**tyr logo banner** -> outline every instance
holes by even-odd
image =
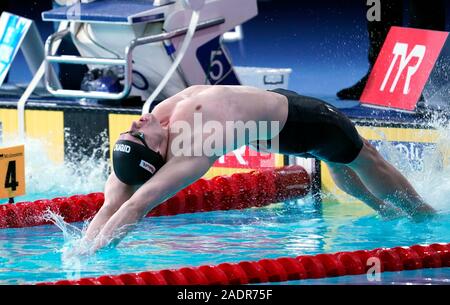
[[[276,167],[277,165],[276,158],[274,154],[263,153],[254,151],[247,146],[244,146],[220,158],[215,162],[214,167],[231,168],[239,168],[260,169]]]
[[[408,28],[392,27],[388,35],[370,76],[366,87],[361,98],[362,103],[373,105],[413,111],[445,43],[449,33]]]

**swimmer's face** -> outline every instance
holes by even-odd
[[[154,151],[161,152],[162,145],[164,141],[167,136],[167,133],[161,125],[158,119],[152,114],[145,114],[137,121],[133,122],[130,128],[130,131],[135,131],[142,132],[144,135],[146,144]],[[132,141],[137,143],[142,144],[138,139],[129,134],[122,134],[121,139]]]

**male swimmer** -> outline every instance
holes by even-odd
[[[371,144],[360,136],[351,121],[336,108],[320,100],[299,95],[291,91],[280,89],[269,91],[243,86],[192,86],[156,106],[151,114],[143,115],[139,121],[133,122],[129,131],[122,134],[116,144],[113,153],[113,171],[105,185],[105,203],[88,227],[85,240],[92,244],[91,252],[110,244],[119,242],[131,228],[150,211],[185,187],[202,177],[219,157],[245,144],[256,146],[260,150],[304,157],[313,157],[326,162],[337,185],[347,193],[361,200],[384,217],[400,212],[415,218],[433,214],[435,210],[424,202],[404,176],[383,158]],[[256,133],[247,132],[231,145],[225,143],[218,154],[205,153],[206,141],[210,140],[213,128],[193,128],[187,139],[183,137],[184,145],[180,145],[179,126],[194,126],[197,115],[202,117],[203,122],[217,122],[224,126],[229,122],[279,123],[277,130],[262,128]],[[219,139],[224,139],[237,132],[227,127],[220,130]],[[278,143],[274,150],[272,143]]]

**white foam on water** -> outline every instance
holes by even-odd
[[[105,131],[91,139],[92,143],[98,143],[97,139],[100,139],[101,146],[90,152],[83,148],[78,146],[78,143],[69,143],[66,149],[66,160],[63,162],[56,162],[51,159],[48,154],[48,145],[46,139],[32,138],[26,138],[24,142],[19,141],[17,136],[10,136],[3,140],[2,146],[11,146],[25,144],[25,166],[27,189],[27,194],[56,194],[59,196],[68,196],[76,194],[83,194],[103,191],[109,170],[108,152],[109,146],[109,142],[106,130]],[[66,129],[66,136],[71,132]]]
[[[437,136],[437,140],[435,145],[426,145],[421,155],[419,149],[414,144],[407,147],[383,140],[378,147],[380,153],[406,177],[425,201],[438,211],[439,213],[446,214],[450,212],[450,126],[440,118],[436,117],[429,121],[429,126],[435,129]],[[383,139],[385,134],[380,133]],[[412,159],[414,161],[407,161]]]
[[[51,222],[60,229],[63,234],[64,240],[64,245],[57,251],[61,253],[62,268],[66,273],[67,279],[77,279],[81,277],[81,272],[87,268],[85,267],[89,264],[89,260],[85,254],[89,249],[89,245],[84,242],[83,237],[87,227],[87,222],[82,229],[81,229],[64,221],[63,217],[48,210],[44,216],[44,219]]]

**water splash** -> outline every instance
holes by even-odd
[[[17,136],[11,135],[5,139],[2,144],[4,146],[9,146],[25,144],[25,166],[27,186],[27,193],[37,195],[68,196],[76,194],[83,194],[103,191],[104,185],[110,170],[109,157],[109,146],[108,133],[105,131],[89,140],[91,148],[96,143],[102,143],[102,146],[96,148],[92,151],[88,151],[86,148],[80,147],[78,143],[66,143],[65,152],[65,158],[64,162],[56,162],[49,157],[48,150],[48,141],[44,138],[26,138],[24,142],[19,141]],[[71,130],[66,130],[66,140]]]
[[[443,119],[436,115],[431,118],[428,123],[430,128],[435,130],[437,137],[435,144],[427,144],[421,143],[417,145],[413,144],[410,149],[405,149],[405,146],[386,141],[384,134],[380,133],[383,139],[376,144],[377,147],[381,154],[401,172],[408,179],[418,192],[430,205],[441,213],[446,214],[450,212],[450,125]]]
[[[81,277],[82,270],[85,270],[89,262],[86,256],[82,254],[87,253],[90,246],[82,239],[87,228],[87,221],[81,229],[64,221],[63,217],[49,210],[44,215],[44,219],[51,222],[62,231],[64,239],[64,244],[62,248],[57,251],[61,254],[62,268],[66,273],[67,279],[77,279]]]
[[[125,235],[127,231],[134,229],[135,225],[126,225],[118,229],[112,237],[106,241],[107,246],[97,252],[93,250],[96,243],[99,242],[98,238],[93,241],[85,240],[85,236],[90,223],[89,221],[85,221],[81,229],[64,221],[63,217],[49,210],[43,216],[45,220],[51,222],[62,231],[64,240],[64,244],[58,251],[61,255],[63,267],[72,272],[75,270],[77,272],[84,268],[85,269],[88,264],[95,264],[96,260],[96,253],[99,252],[109,251],[115,248],[118,240],[121,240]]]

